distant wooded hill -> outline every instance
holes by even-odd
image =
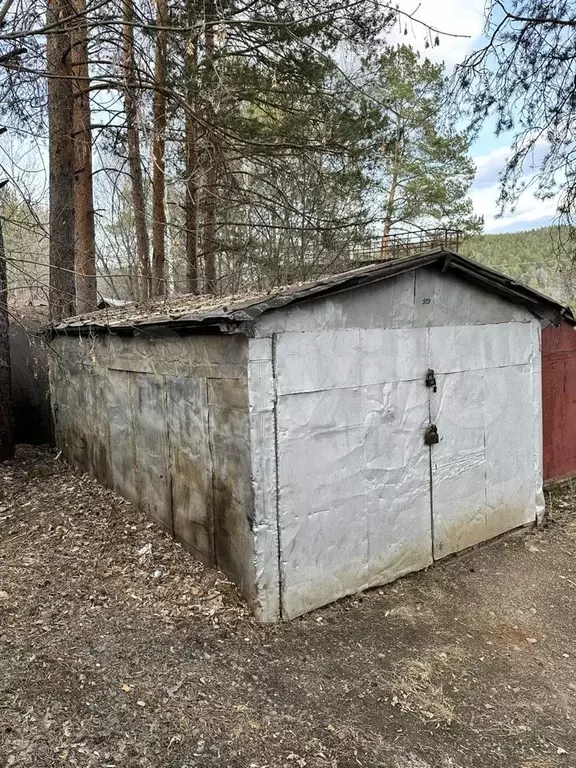
[[[571,256],[576,253],[576,241],[570,240],[568,228],[558,227],[545,227],[543,228],[512,233],[490,234],[468,238],[461,243],[460,248],[462,255],[467,256],[518,279],[564,303],[574,304],[576,299],[576,266]]]

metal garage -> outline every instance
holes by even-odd
[[[74,319],[53,328],[51,380],[57,439],[66,456],[142,506],[197,556],[222,567],[240,585],[261,621],[291,618],[350,593],[387,582],[503,532],[535,521],[543,515],[540,328],[572,316],[563,306],[513,280],[451,252],[440,250],[416,257],[369,266],[314,283],[259,296],[198,301],[197,297],[180,297],[136,313],[133,306]]]

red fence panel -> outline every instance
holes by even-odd
[[[564,323],[558,327],[549,326],[542,331],[542,390],[543,430],[543,468],[545,481],[564,479],[576,475],[576,330],[570,323]]]

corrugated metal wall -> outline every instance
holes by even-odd
[[[544,480],[548,481],[564,479],[576,475],[576,331],[570,323],[564,323],[558,327],[549,326],[542,331],[542,375],[543,411]]]

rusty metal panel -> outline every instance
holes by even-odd
[[[544,464],[544,481],[564,479],[576,475],[576,333],[572,324],[564,323],[558,327],[548,326],[542,331],[542,389]]]
[[[215,562],[213,534],[212,503],[212,469],[208,428],[208,404],[206,380],[169,375],[166,379],[167,411],[172,499],[174,535],[183,541],[199,559],[208,562]]]

